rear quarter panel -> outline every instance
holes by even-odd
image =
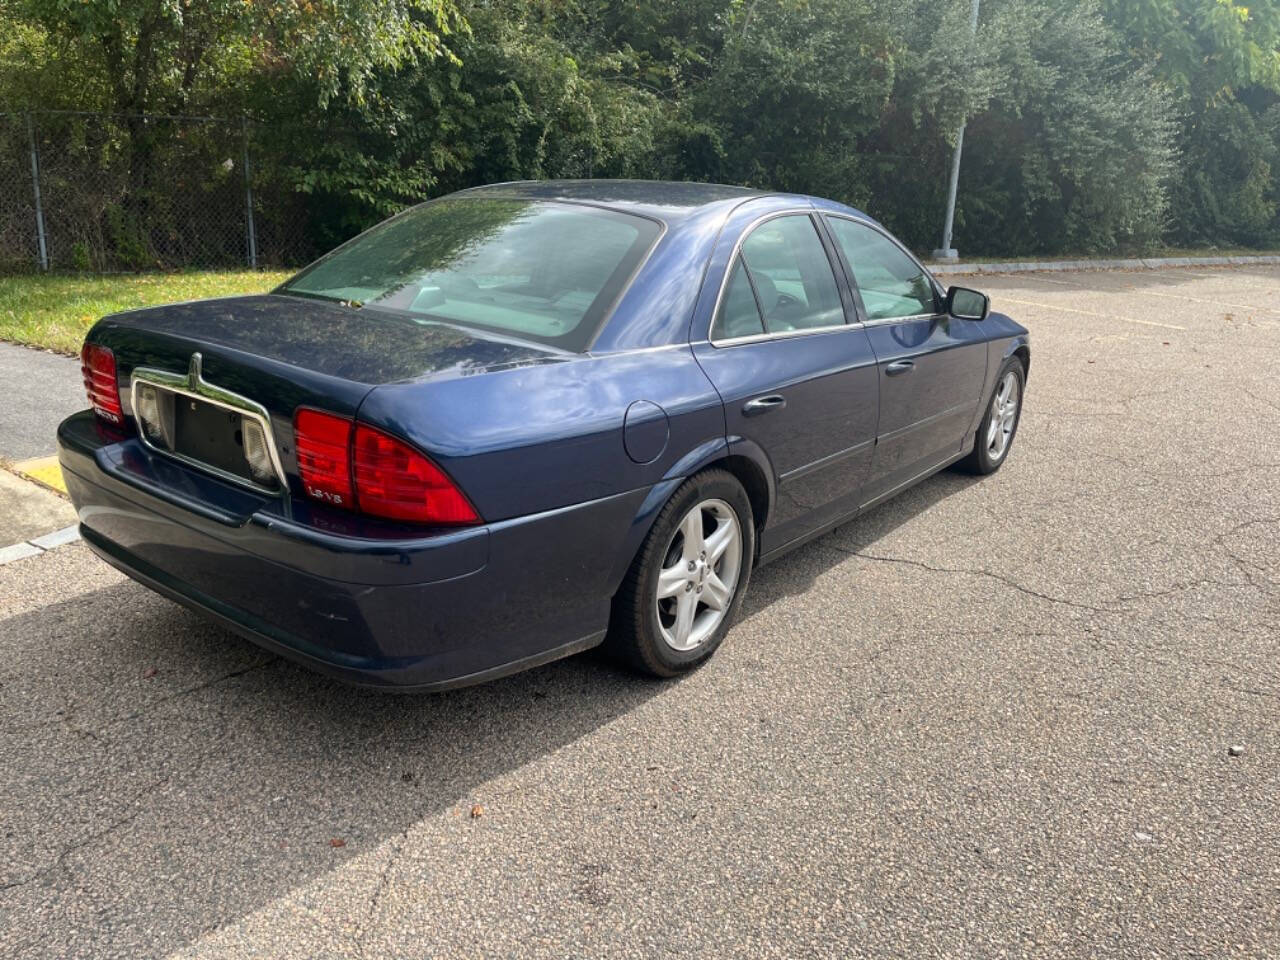
[[[718,397],[686,345],[601,356],[582,355],[468,377],[389,385],[373,389],[360,408],[358,418],[404,437],[430,453],[474,502],[484,519],[491,522],[568,506],[650,486],[679,473],[692,452],[724,446],[724,420]],[[624,442],[624,424],[629,406],[643,400],[662,410],[643,407],[641,426],[656,456],[646,464],[633,461]],[[662,433],[661,420],[666,420],[666,443],[652,442]]]

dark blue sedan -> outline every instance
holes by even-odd
[[[90,330],[81,357],[91,408],[59,426],[60,461],[86,544],[132,578],[275,651],[351,681],[432,690],[482,681],[608,643],[625,659],[656,676],[678,675],[713,654],[741,606],[752,570],[953,463],[987,474],[1003,464],[1017,430],[1030,359],[1028,332],[970,289],[945,290],[903,246],[865,214],[826,200],[712,185],[597,181],[517,183],[469,190],[413,208],[343,245],[269,294],[177,304],[108,316]]]

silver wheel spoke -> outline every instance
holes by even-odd
[[[707,565],[713,567],[724,555],[726,551],[736,538],[737,531],[734,526],[728,523],[721,523],[705,541],[706,561]]]
[[[678,563],[676,566],[662,570],[659,576],[657,595],[658,599],[665,599],[680,594],[685,590],[688,579],[687,569],[683,563]]]
[[[682,553],[684,560],[689,561],[697,561],[704,548],[702,512],[700,508],[694,508],[686,517],[682,523],[681,530],[684,539]]]
[[[694,621],[694,617],[698,603],[696,596],[693,592],[689,591],[681,594],[677,602],[677,612],[674,632],[677,645],[684,648],[688,644]]]
[[[715,573],[711,571],[706,580],[701,597],[703,603],[713,610],[722,612],[728,609],[731,598],[731,590],[719,578]]]

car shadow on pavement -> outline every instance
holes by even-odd
[[[17,934],[29,955],[67,955],[70,942],[84,955],[163,956],[335,869],[435,813],[450,812],[465,825],[472,804],[489,802],[484,785],[589,734],[673,687],[616,668],[597,652],[483,685],[442,694],[398,696],[346,687],[268,653],[130,582],[121,582],[0,621],[7,657],[0,679],[3,857],[0,863],[0,907],[10,916],[45,916],[56,929],[34,923]],[[968,486],[973,479],[944,473],[856,522],[856,534],[832,534],[761,570],[748,597],[747,616],[808,588],[815,578],[847,556],[848,543],[870,544],[921,511]],[[575,785],[564,783],[567,804]]]
[[[0,686],[3,725],[0,796],[4,833],[0,871],[0,911],[12,917],[45,915],[57,930],[34,923],[13,932],[31,955],[164,955],[264,905],[432,815],[452,808],[465,824],[472,804],[488,802],[478,787],[584,736],[669,688],[625,672],[597,656],[578,657],[484,685],[443,694],[398,696],[346,687],[275,656],[126,581],[0,622],[7,650]]]

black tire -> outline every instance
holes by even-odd
[[[614,598],[608,643],[609,649],[620,659],[637,670],[661,677],[673,677],[697,667],[714,653],[739,612],[749,581],[755,549],[755,530],[750,501],[743,487],[733,475],[723,469],[709,469],[684,481],[661,510]],[[681,524],[696,506],[713,502],[727,504],[736,516],[741,543],[737,576],[725,614],[713,631],[692,650],[678,650],[664,638],[658,595],[658,577],[676,555],[675,549]],[[667,604],[675,603],[677,598],[668,598]],[[701,616],[702,607],[694,606]]]
[[[1012,448],[1020,421],[1026,381],[1025,368],[1021,359],[1012,355],[1002,365],[998,374],[991,394],[986,401],[984,415],[976,433],[973,448],[968,455],[956,464],[958,469],[976,475],[988,475],[997,471],[1007,458]],[[1010,372],[1015,376],[1017,385],[1017,404],[1011,431],[997,457],[993,455],[987,440],[995,412],[994,401],[1004,379]]]

